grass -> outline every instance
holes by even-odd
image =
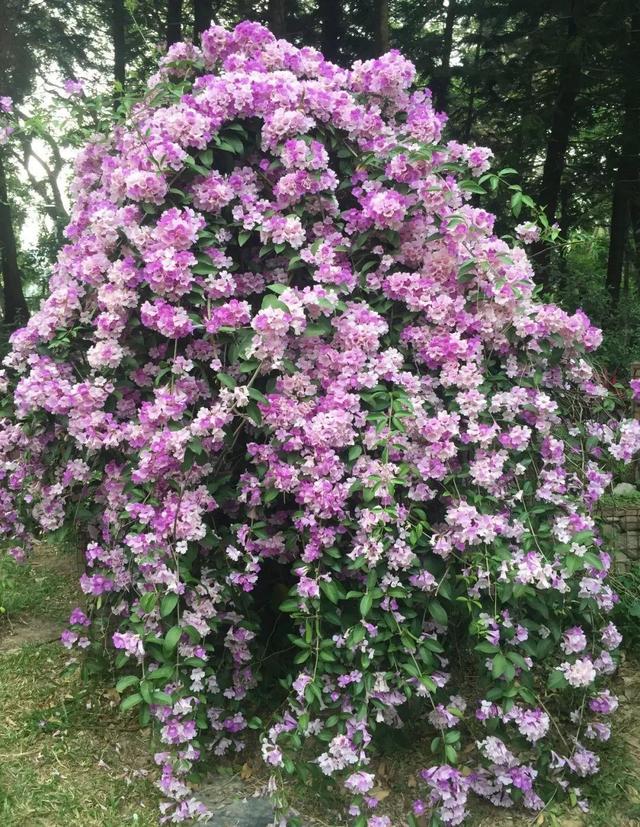
[[[1,827],[120,827],[150,827],[158,822],[158,794],[153,784],[156,772],[151,759],[149,734],[140,730],[134,717],[120,713],[118,697],[109,678],[82,679],[78,662],[57,642],[51,641],[51,629],[58,635],[72,607],[78,604],[76,569],[73,558],[52,549],[40,549],[33,564],[22,568],[6,558],[0,562],[0,605],[4,609],[0,622],[0,813]],[[45,636],[41,642],[23,642],[39,635]]]
[[[118,712],[119,699],[110,676],[82,679],[79,664],[51,636],[57,637],[72,607],[80,603],[77,588],[78,565],[73,555],[56,547],[41,547],[31,564],[22,567],[0,555],[0,740],[0,827],[151,827],[157,825],[159,795],[152,782],[157,774],[150,757],[150,734],[139,729],[135,716]],[[580,786],[591,801],[591,813],[584,815],[558,802],[537,817],[512,811],[503,814],[473,801],[471,824],[480,827],[532,827],[629,827],[640,824],[640,667],[628,659],[613,689],[627,698],[614,722],[614,735],[602,752],[601,774]],[[396,815],[391,799],[398,796],[408,802],[422,791],[403,785],[416,768],[416,728],[407,733],[409,743],[393,751],[379,782],[393,794],[380,808]],[[312,788],[293,784],[289,790],[293,802],[315,824],[334,823],[326,795],[319,799]],[[626,576],[622,602],[636,600],[640,592],[640,569]],[[35,628],[43,638],[36,643],[23,633]]]
[[[638,775],[638,754],[634,763],[632,754],[633,748],[620,733],[621,722],[617,722],[618,731],[601,751],[601,771],[585,790],[589,795],[591,806],[588,823],[590,827],[611,827],[611,825],[623,825],[640,824],[640,779]]]
[[[38,559],[32,564],[19,564],[10,557],[0,551],[0,614],[0,621],[11,624],[25,614],[64,622],[68,615],[70,606],[77,594],[77,578],[74,571],[74,557],[57,553],[49,547],[43,546],[38,552]]]

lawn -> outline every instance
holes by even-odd
[[[41,546],[30,564],[21,567],[5,557],[0,559],[0,749],[0,827],[151,827],[158,824],[158,794],[153,782],[157,772],[152,760],[151,733],[139,728],[136,716],[119,712],[119,697],[113,688],[114,680],[107,669],[89,678],[83,677],[79,663],[57,640],[71,608],[81,599],[77,586],[79,564],[72,550]],[[555,827],[629,827],[640,824],[639,770],[640,764],[640,671],[634,661],[627,659],[615,684],[622,704],[611,741],[603,751],[603,772],[585,789],[592,801],[592,812],[586,816],[553,803],[538,818],[505,811],[502,815],[476,804],[471,824],[480,827],[524,827],[528,825]],[[224,773],[216,783],[228,785],[230,777],[238,780],[233,789],[236,796],[260,786],[264,770],[257,756],[250,754],[234,765],[216,768]],[[289,789],[290,797],[310,823],[327,825],[337,823],[310,789]],[[415,787],[408,790],[402,750],[381,774],[388,792],[408,802],[416,793]],[[415,755],[407,756],[407,766],[413,766]]]
[[[118,712],[119,699],[109,675],[82,678],[79,663],[56,641],[71,608],[78,603],[75,559],[67,552],[42,547],[31,565],[20,567],[5,558],[0,563],[0,719],[0,823],[4,827],[123,827],[128,824],[149,827],[157,824],[157,795],[152,781],[155,776],[148,733],[140,731],[135,717]]]

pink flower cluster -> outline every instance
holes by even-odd
[[[262,732],[262,755],[274,772],[302,772],[311,752],[319,774],[341,779],[355,824],[390,825],[376,810],[373,735],[382,726],[399,727],[418,713],[434,739],[434,763],[420,774],[429,792],[413,806],[416,814],[437,809],[444,824],[461,824],[473,796],[540,809],[539,772],[559,790],[597,768],[597,759],[577,738],[603,739],[614,700],[605,687],[621,637],[606,617],[617,599],[606,579],[609,566],[591,511],[609,479],[604,460],[631,458],[640,446],[639,423],[613,424],[588,356],[601,339],[586,317],[534,300],[533,268],[521,247],[512,248],[493,233],[493,219],[457,181],[486,172],[490,150],[439,141],[446,117],[434,111],[428,91],[411,91],[415,68],[397,52],[341,70],[312,48],[296,48],[254,23],[242,23],[231,32],[213,25],[200,46],[174,44],[125,123],[85,147],[75,161],[73,212],[43,306],[14,337],[1,380],[15,411],[0,427],[0,527],[15,549],[79,516],[86,541],[85,594],[112,617],[116,663],[129,669],[121,688],[159,729],[163,820],[179,822],[203,813],[183,778],[197,759],[243,749],[248,718],[272,696],[273,672],[292,691],[284,712]],[[479,743],[463,675],[471,668],[486,695],[474,716],[491,730]],[[86,615],[76,609],[62,643],[88,646]],[[290,634],[274,660],[267,651],[284,627]],[[531,226],[521,225],[522,240],[535,240]],[[568,701],[584,713],[572,721]],[[537,695],[548,685],[544,709]]]

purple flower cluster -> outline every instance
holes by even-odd
[[[128,667],[120,689],[159,732],[163,820],[178,822],[204,813],[184,781],[196,760],[242,750],[252,710],[266,706],[261,681],[274,609],[287,615],[292,646],[276,659],[290,700],[261,733],[263,757],[275,776],[309,769],[341,780],[356,823],[379,827],[392,823],[376,809],[373,735],[380,726],[400,727],[417,713],[433,738],[434,764],[421,772],[429,794],[413,806],[416,813],[437,809],[444,824],[461,824],[472,792],[502,806],[518,801],[539,810],[538,773],[565,790],[568,776],[595,772],[598,760],[577,738],[604,740],[615,701],[606,688],[621,636],[606,617],[617,599],[606,579],[610,561],[598,537],[592,509],[610,479],[605,460],[629,460],[640,447],[640,422],[614,423],[588,358],[602,338],[581,311],[572,315],[534,298],[533,269],[522,247],[512,248],[493,233],[494,217],[470,201],[490,166],[490,150],[439,141],[447,117],[434,111],[428,91],[411,91],[415,68],[397,52],[341,70],[312,48],[297,48],[252,22],[228,31],[213,25],[200,46],[174,44],[125,122],[81,150],[75,162],[73,212],[43,305],[13,337],[0,382],[15,411],[0,426],[0,529],[20,558],[33,536],[79,518],[87,548],[81,587],[97,610],[110,612],[117,666]],[[458,652],[486,695],[474,713],[459,681]],[[89,645],[87,615],[75,609],[62,642],[69,647]],[[474,714],[488,732],[478,743],[466,729]],[[585,714],[573,722],[565,711],[578,696]],[[538,236],[527,223],[517,230],[525,242]],[[568,755],[556,732],[576,743]]]

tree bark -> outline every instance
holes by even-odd
[[[475,112],[475,105],[478,82],[478,76],[482,46],[484,35],[483,21],[480,20],[475,47],[473,65],[471,75],[471,79],[469,84],[470,88],[467,101],[465,121],[465,126],[463,132],[464,140],[465,144],[470,142]]]
[[[194,22],[193,39],[195,43],[199,43],[201,34],[209,28],[211,24],[213,11],[212,6],[212,0],[194,0]]]
[[[580,28],[581,21],[584,11],[584,0],[572,0],[567,26],[567,38],[559,72],[556,98],[552,114],[551,127],[548,139],[541,183],[539,193],[539,200],[550,225],[555,222],[570,136],[572,131],[576,102],[582,81],[582,54]],[[538,272],[538,280],[543,284],[548,284],[551,247],[543,243],[534,248],[539,267]]]
[[[568,25],[566,46],[558,80],[558,89],[552,117],[551,131],[549,135],[540,191],[540,198],[550,224],[555,221],[566,156],[575,110],[575,105],[581,83],[582,68],[581,47],[579,32],[579,25],[582,12],[582,0],[573,0]]]
[[[268,5],[268,22],[271,32],[278,38],[284,38],[286,34],[286,9],[285,0],[269,0]]]
[[[167,7],[167,15],[166,38],[167,47],[181,40],[182,36],[182,0],[168,0]]]
[[[0,242],[2,267],[4,324],[14,329],[25,323],[29,317],[28,310],[22,287],[22,276],[18,265],[16,240],[13,227],[11,211],[8,199],[6,176],[2,159],[0,156]]]
[[[625,66],[624,117],[621,136],[621,149],[614,180],[606,284],[613,308],[619,301],[626,247],[632,213],[637,211],[640,194],[640,66],[637,59],[640,48],[640,13],[632,15]]]
[[[453,35],[457,12],[457,0],[449,0],[446,14],[444,31],[443,32],[440,64],[432,80],[431,87],[435,107],[437,111],[446,111],[447,107],[451,76],[451,56],[453,45]]]
[[[321,50],[325,58],[333,62],[338,62],[340,53],[340,40],[342,20],[342,5],[340,0],[319,0],[319,11],[321,23]]]
[[[390,47],[389,10],[388,0],[374,0],[374,18],[375,30],[374,34],[375,44],[375,53],[379,56],[389,51]]]
[[[33,150],[32,144],[25,136],[21,141],[23,151],[21,161],[25,172],[31,184],[33,191],[39,195],[43,202],[42,208],[47,213],[54,223],[59,244],[64,242],[63,230],[69,221],[69,216],[66,210],[58,182],[61,169],[57,164],[52,167]],[[30,161],[31,157],[37,162],[45,173],[46,180],[37,178],[30,170]]]
[[[114,58],[114,80],[119,88],[116,93],[116,100],[120,97],[119,93],[124,89],[126,77],[126,24],[124,0],[112,0],[112,39]]]
[[[636,285],[640,288],[640,199],[636,198],[631,201],[630,210],[631,234],[633,241],[633,246],[632,250],[634,262]]]

